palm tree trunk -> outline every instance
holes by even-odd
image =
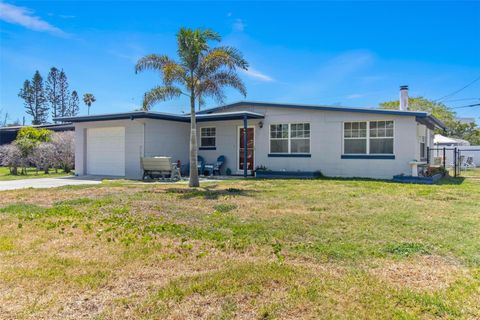
[[[195,105],[195,97],[192,89],[190,100],[191,108],[191,124],[190,147],[190,170],[189,187],[200,187],[199,181],[197,163],[197,137],[196,128]]]

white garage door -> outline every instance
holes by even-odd
[[[87,174],[94,175],[119,176],[125,176],[125,127],[110,127],[108,128],[95,128],[87,129],[87,169],[86,167]]]

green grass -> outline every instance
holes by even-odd
[[[39,190],[4,191],[0,209],[0,287],[0,305],[9,306],[1,312],[12,318],[80,317],[84,314],[101,319],[134,318],[202,318],[217,319],[246,318],[269,319],[296,318],[405,319],[472,319],[480,317],[480,182],[476,179],[446,179],[439,185],[411,185],[369,180],[323,179],[317,180],[233,180],[206,184],[194,191],[181,184],[148,185],[121,183]]]
[[[63,170],[59,170],[56,174],[54,170],[51,170],[49,174],[46,174],[42,171],[37,172],[35,168],[27,168],[27,175],[23,174],[14,175],[10,174],[10,172],[8,168],[4,167],[0,167],[0,181],[20,180],[25,179],[41,178],[56,177],[67,176],[72,174],[70,174],[64,173]],[[19,171],[20,173],[20,168]]]

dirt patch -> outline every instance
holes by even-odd
[[[433,255],[411,257],[413,258],[406,260],[385,262],[379,263],[380,267],[370,270],[372,274],[391,284],[396,287],[402,288],[406,287],[413,290],[434,292],[433,291],[447,288],[452,283],[461,276],[466,276],[468,271],[455,260]]]

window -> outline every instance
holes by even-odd
[[[200,146],[203,147],[215,147],[216,145],[216,128],[212,127],[208,127],[210,128],[201,128],[201,137]]]
[[[344,122],[344,154],[367,154],[367,134],[366,130],[367,122]]]
[[[393,121],[369,121],[370,135],[370,154],[393,154]]]
[[[270,130],[270,153],[288,153],[288,149],[289,125],[287,124],[277,124],[275,125],[271,125]]]
[[[344,122],[344,154],[393,154],[394,125],[393,121],[367,121],[363,122]]]
[[[419,138],[420,152],[420,159],[425,159],[426,157],[426,148],[425,138],[424,136],[420,136]]]
[[[310,153],[310,123],[298,123],[296,124],[274,124],[270,126],[270,153],[283,153],[287,154],[291,153],[306,154]]]

